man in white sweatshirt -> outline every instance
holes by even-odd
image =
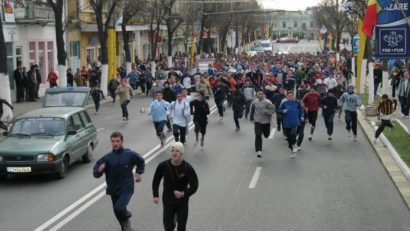
[[[190,113],[190,107],[188,103],[184,100],[182,93],[178,93],[177,96],[177,100],[172,102],[169,108],[168,109],[168,115],[170,120],[173,125],[172,126],[173,130],[173,134],[176,142],[180,142],[184,144],[186,142],[185,135],[186,137],[186,132],[188,128]]]

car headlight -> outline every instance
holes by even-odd
[[[48,162],[55,161],[55,155],[51,153],[44,153],[46,154],[41,154],[37,155],[37,161],[40,162]]]

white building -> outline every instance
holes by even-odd
[[[15,82],[13,76],[13,72],[17,66],[17,62],[21,62],[28,72],[30,70],[30,66],[34,64],[38,64],[42,79],[42,84],[40,88],[40,95],[44,93],[47,76],[50,70],[56,69],[57,65],[56,42],[55,38],[54,15],[51,8],[41,1],[25,1],[25,5],[13,7],[13,18],[9,10],[5,15],[6,0],[2,0],[0,5],[1,7],[1,19],[3,23],[3,28],[6,45],[7,54],[8,74],[9,74],[12,100],[14,102],[16,98],[15,87]]]

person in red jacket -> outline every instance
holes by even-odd
[[[311,125],[311,129],[309,137],[309,141],[311,141],[315,129],[317,117],[318,115],[319,105],[321,97],[321,95],[316,91],[314,87],[311,87],[310,92],[305,95],[303,99],[303,103],[308,112],[308,118],[309,122]]]
[[[54,69],[51,69],[50,73],[49,73],[47,81],[49,82],[50,86],[50,88],[57,87],[57,84],[58,76],[54,71]]]

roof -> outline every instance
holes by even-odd
[[[33,117],[58,117],[67,119],[69,116],[75,113],[86,109],[79,107],[49,107],[47,108],[42,108],[31,111],[21,115],[17,117],[17,119]]]

